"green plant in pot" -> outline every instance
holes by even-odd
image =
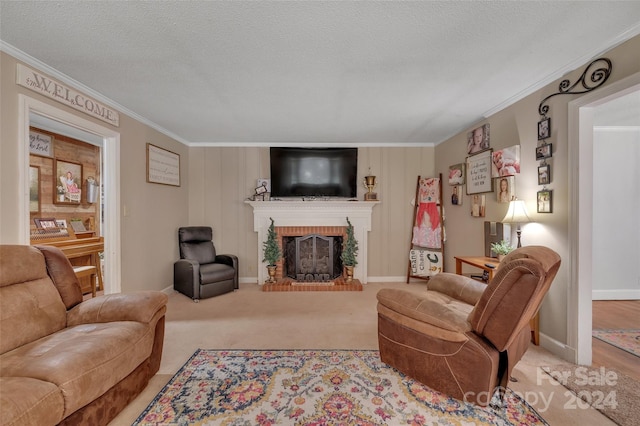
[[[269,275],[269,279],[265,282],[275,283],[276,263],[281,257],[282,253],[277,240],[277,235],[275,231],[274,220],[270,217],[271,223],[268,229],[267,240],[263,244],[263,262],[267,262],[267,267]]]
[[[347,277],[345,281],[349,282],[353,280],[353,270],[357,263],[358,243],[354,236],[354,231],[353,227],[347,216],[346,220],[348,225],[346,231],[346,238],[343,245],[341,256],[342,263],[345,268]]]
[[[499,260],[501,260],[508,254],[513,250],[513,248],[508,241],[504,240],[502,240],[498,242],[491,243],[491,247],[492,251],[496,254]]]

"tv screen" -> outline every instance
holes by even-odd
[[[336,197],[353,198],[357,197],[357,148],[306,148],[272,147],[270,151],[271,183],[271,197]]]

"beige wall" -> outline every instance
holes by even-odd
[[[206,148],[190,148],[189,192],[190,196],[189,224],[194,225],[207,225],[213,227],[217,251],[221,253],[236,253],[239,257],[240,275],[245,281],[257,278],[257,234],[253,230],[253,213],[251,207],[243,201],[254,192],[257,178],[269,178],[269,149],[252,147],[242,148]],[[369,238],[369,276],[373,281],[377,278],[406,278],[413,210],[410,203],[415,194],[418,175],[434,176],[434,147],[402,147],[398,148],[359,148],[359,164],[358,177],[361,181],[369,170],[378,177],[377,191],[381,203],[373,208],[372,229]],[[358,199],[363,199],[365,188],[360,186]]]
[[[552,128],[553,157],[547,162],[551,164],[552,183],[546,187],[553,190],[553,214],[536,214],[536,192],[543,188],[537,184],[537,167],[540,162],[535,160],[535,148],[537,144],[537,123],[540,119],[538,112],[539,103],[546,97],[558,91],[559,80],[476,124],[490,123],[491,133],[491,148],[498,149],[521,144],[521,173],[516,176],[516,196],[525,201],[530,215],[535,222],[523,227],[522,239],[523,245],[539,244],[548,246],[557,251],[563,259],[562,267],[541,309],[541,331],[561,343],[567,343],[567,306],[569,271],[569,186],[568,175],[569,155],[567,146],[568,134],[568,103],[581,95],[561,95],[553,97],[549,102]],[[506,213],[507,205],[497,203],[494,192],[487,196],[486,218],[474,218],[470,216],[470,197],[465,195],[463,207],[451,206],[449,201],[445,201],[447,216],[447,269],[453,272],[453,256],[483,254],[483,224],[485,220],[500,221]],[[640,36],[635,38],[602,55],[613,61],[613,71],[605,86],[640,71]],[[436,147],[436,172],[445,173],[450,165],[462,162],[466,159],[466,131],[453,137]],[[564,77],[574,83],[589,62]],[[451,187],[445,186],[444,197],[450,201]]]
[[[122,278],[122,291],[130,291],[144,289],[162,289],[172,285],[173,263],[178,254],[176,239],[177,228],[188,221],[188,174],[189,162],[188,147],[121,113],[119,127],[114,127],[85,115],[16,84],[16,59],[4,53],[0,53],[1,124],[0,129],[0,242],[4,244],[18,243],[24,230],[17,229],[18,209],[16,202],[20,189],[15,177],[25,173],[19,161],[18,146],[22,142],[18,140],[19,94],[25,95],[113,130],[120,133],[121,205],[128,210],[128,216],[121,216]],[[182,177],[182,187],[175,187],[146,183],[146,145],[147,141],[181,155]]]

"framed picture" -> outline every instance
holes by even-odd
[[[467,157],[466,174],[466,180],[467,194],[471,194],[493,192],[493,179],[491,178],[492,156],[492,152],[490,149],[479,154]]]
[[[256,187],[256,193],[258,194],[262,193],[271,192],[271,184],[270,179],[260,178],[262,179],[257,179],[257,187],[262,187],[264,190],[259,193]]]
[[[54,203],[59,204],[80,204],[81,200],[82,176],[82,164],[55,159],[54,164],[54,178],[53,183]]]
[[[33,131],[29,131],[29,153],[35,155],[53,158],[53,142],[51,136],[40,133]]]
[[[515,194],[515,176],[504,176],[506,177],[497,178],[497,191],[496,191],[498,203],[509,203],[509,202]]]
[[[536,147],[536,160],[552,157],[552,144],[550,143],[546,143]]]
[[[45,230],[51,230],[58,229],[57,223],[55,218],[34,218],[34,222],[37,228]]]
[[[551,120],[550,118],[546,118],[538,122],[538,140],[541,140],[549,138],[551,133]]]
[[[29,209],[30,213],[40,213],[40,170],[39,166],[29,166]]]
[[[70,219],[70,224],[74,231],[75,232],[86,232],[87,230],[82,220],[78,219],[72,219],[71,221]]]
[[[494,150],[492,154],[492,177],[496,178],[506,176],[512,176],[520,173],[520,145],[516,145],[499,150]]]
[[[180,186],[180,155],[151,144],[147,142],[147,182],[175,186]]]
[[[67,224],[66,220],[62,219],[56,219],[56,224],[58,228],[65,229],[67,228]]]
[[[454,205],[461,206],[463,203],[463,185],[456,185],[452,187],[451,204]]]
[[[550,183],[551,182],[550,169],[550,165],[546,164],[545,164],[538,166],[538,184],[541,185],[546,185]]]
[[[552,190],[543,190],[537,192],[537,213],[552,213]]]
[[[449,185],[461,185],[465,184],[465,173],[466,167],[465,163],[461,163],[449,166],[449,174],[448,181]]]
[[[472,196],[471,215],[473,217],[485,217],[485,213],[486,199],[485,195],[476,194]]]
[[[467,134],[467,152],[469,155],[478,153],[486,150],[490,148],[490,127],[488,123],[484,125],[476,128]]]

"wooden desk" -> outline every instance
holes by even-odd
[[[89,237],[91,238],[69,239],[58,241],[54,241],[50,242],[42,241],[33,242],[33,244],[54,246],[59,248],[71,262],[73,266],[83,266],[80,258],[85,258],[84,262],[95,267],[98,281],[98,285],[101,290],[104,290],[102,275],[101,271],[99,253],[104,251],[104,241],[103,237]],[[92,295],[95,291],[95,283],[91,284]],[[76,265],[73,259],[77,259],[80,263]]]
[[[491,281],[495,272],[498,268],[500,262],[496,259],[482,256],[480,257],[455,257],[456,263],[456,274],[462,275],[462,263],[481,269],[488,272],[488,281]],[[539,345],[539,312],[531,319],[530,324],[532,336],[532,341],[535,345]],[[490,267],[486,265],[493,265],[494,269]]]

